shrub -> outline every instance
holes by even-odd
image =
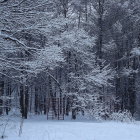
[[[134,120],[134,119],[131,113],[127,110],[123,111],[114,112],[110,115],[110,119],[115,121],[126,122],[133,122]]]

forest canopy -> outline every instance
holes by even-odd
[[[113,115],[121,114],[122,115],[127,114],[138,119],[140,118],[140,90],[139,86],[140,82],[140,69],[139,65],[140,53],[140,0],[0,0],[0,116],[4,114],[8,114],[15,110],[20,113],[23,118],[27,118],[29,113],[38,114],[47,114],[51,109],[54,113],[56,118],[58,114],[71,115],[72,119],[76,119],[77,116],[81,114],[86,117],[89,117],[95,119],[113,119]],[[60,100],[59,111],[57,112],[58,108],[56,99]],[[52,105],[48,105],[48,101],[51,102]]]

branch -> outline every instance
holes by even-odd
[[[9,0],[4,0],[0,2],[0,3],[4,3],[8,1]]]
[[[34,10],[39,7],[42,6],[46,6],[44,5],[49,4],[45,2],[41,4],[31,8],[23,9],[27,12],[28,12],[32,10]]]
[[[6,77],[11,79],[18,83],[20,83],[20,81],[19,80],[15,80],[14,77],[10,76],[7,76],[9,75],[2,73],[0,70],[0,74],[6,76]]]
[[[23,49],[28,52],[30,52],[28,53],[32,55],[33,54],[26,49],[28,49],[41,50],[36,48],[31,48],[24,44],[24,43],[17,39],[12,37],[13,36],[9,36],[4,34],[0,34],[0,38],[1,37],[7,40],[9,39],[10,40],[21,45],[22,47],[23,45]]]
[[[61,94],[62,92],[61,86],[59,82],[51,73],[47,71],[48,75],[55,81],[59,88],[60,92]],[[43,79],[45,80],[47,79],[44,79],[44,76]]]
[[[12,7],[17,7],[21,5],[22,3],[26,1],[27,0],[22,0],[22,1],[15,5],[9,7],[9,8]]]

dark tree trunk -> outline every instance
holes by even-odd
[[[28,97],[29,99],[28,91],[28,87],[24,85],[21,85],[20,88],[20,109],[22,117],[22,118],[27,119],[28,109]]]
[[[0,97],[3,96],[4,92],[4,81],[0,81]],[[0,100],[0,115],[4,114],[3,113],[3,102],[1,98]]]

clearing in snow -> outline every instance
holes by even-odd
[[[139,122],[131,123],[109,122],[105,122],[77,121],[47,121],[46,119],[42,118],[31,118],[29,119],[24,121],[21,137],[18,136],[20,123],[16,124],[16,127],[8,127],[5,134],[7,136],[4,140],[140,140],[140,124]]]

